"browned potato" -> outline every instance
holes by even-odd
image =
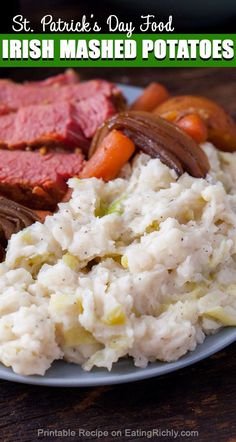
[[[201,96],[187,96],[178,96],[169,99],[157,107],[154,111],[155,114],[161,116],[169,121],[176,122],[186,115],[196,113],[203,119],[207,126],[208,130],[208,139],[219,149],[225,151],[236,151],[236,124],[229,114],[219,105],[213,101]]]
[[[135,101],[130,107],[130,110],[141,111],[146,111],[150,112],[152,111],[159,105],[169,98],[169,93],[165,86],[159,83],[153,83],[155,82],[151,83],[145,88],[143,92]]]

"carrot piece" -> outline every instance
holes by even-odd
[[[169,98],[169,93],[167,89],[162,84],[153,82],[148,85],[145,89],[142,95],[138,97],[138,99],[132,104],[130,108],[131,110],[142,111],[147,111],[151,112],[152,111],[159,105]]]
[[[194,114],[189,114],[184,116],[177,121],[176,123],[180,129],[181,129],[190,136],[198,143],[202,143],[206,141],[208,137],[208,132],[207,127],[205,123],[201,117],[197,114],[192,113]]]
[[[39,217],[40,221],[44,222],[46,217],[46,216],[54,214],[52,212],[43,210],[34,210],[34,211],[38,217]]]
[[[135,146],[132,140],[119,131],[114,129],[103,139],[97,149],[92,156],[85,165],[81,172],[79,176],[81,178],[87,178],[94,177],[101,178],[107,181],[115,178],[118,174],[123,165],[127,162],[132,155],[135,150]]]

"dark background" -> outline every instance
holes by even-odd
[[[11,27],[12,17],[17,14],[22,14],[30,20],[36,33],[41,31],[40,20],[45,14],[52,14],[55,19],[60,17],[65,20],[80,20],[83,14],[88,15],[92,13],[96,16],[103,25],[104,33],[108,32],[105,24],[107,16],[111,14],[116,14],[122,20],[128,21],[132,20],[136,26],[140,24],[140,15],[155,14],[158,21],[165,20],[172,14],[176,33],[186,32],[193,33],[207,32],[208,33],[232,33],[236,32],[236,3],[232,0],[197,0],[193,1],[189,0],[129,0],[52,0],[9,0],[9,2],[4,2],[4,7],[1,8],[1,33],[7,32],[11,32]]]

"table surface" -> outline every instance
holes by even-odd
[[[50,388],[24,385],[0,381],[0,439],[4,441],[31,441],[38,440],[38,428],[46,431],[55,430],[71,431],[71,436],[61,436],[59,441],[70,440],[97,440],[97,433],[83,433],[99,430],[104,432],[100,440],[107,441],[143,441],[148,440],[144,432],[153,429],[169,431],[162,436],[166,442],[174,440],[232,442],[236,442],[236,421],[235,417],[236,403],[236,372],[235,343],[214,356],[195,365],[165,376],[131,384],[93,388]],[[123,83],[144,86],[151,81],[162,81],[173,94],[201,94],[217,100],[222,104],[236,117],[235,97],[236,93],[236,69],[216,69],[212,68],[190,69],[126,69],[81,69],[81,79],[100,77]],[[20,70],[11,70],[10,75],[15,79],[45,77],[45,70]],[[193,431],[192,436],[185,438],[181,431]],[[54,440],[53,436],[45,435],[41,440]],[[174,431],[179,431],[179,436],[174,439]],[[77,431],[77,437],[73,437],[73,431]],[[117,431],[117,437],[113,436],[113,431]],[[0,72],[2,76],[10,72]],[[158,440],[157,436],[149,440]]]

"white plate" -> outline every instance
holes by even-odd
[[[104,369],[98,369],[96,368],[89,372],[83,371],[80,366],[67,363],[63,361],[58,361],[53,364],[44,377],[40,376],[30,376],[26,377],[15,374],[10,368],[7,368],[0,364],[0,378],[11,381],[32,384],[49,386],[72,387],[83,387],[123,383],[145,379],[165,374],[195,363],[213,354],[236,341],[236,328],[231,327],[222,329],[219,333],[207,337],[203,344],[199,345],[195,351],[189,353],[176,362],[172,363],[167,363],[157,362],[149,364],[147,368],[141,369],[134,367],[132,360],[127,358],[119,361],[113,367],[111,373]],[[142,89],[129,86],[121,86],[128,100],[131,101],[137,97]]]

